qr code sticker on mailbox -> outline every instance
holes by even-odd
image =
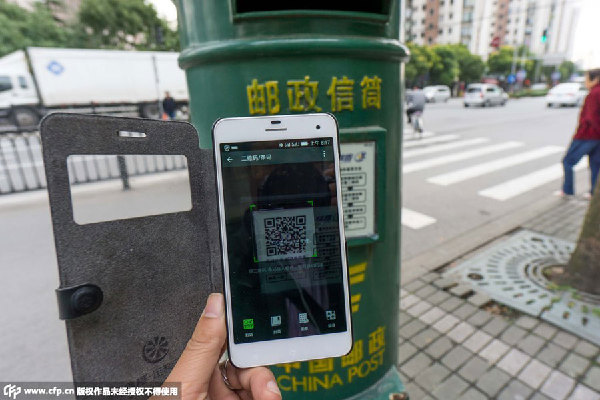
[[[268,261],[292,258],[310,257],[314,255],[314,239],[315,229],[313,208],[300,208],[296,209],[266,210],[253,212],[253,218],[256,247],[256,259],[259,261]]]

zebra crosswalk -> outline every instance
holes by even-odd
[[[505,202],[556,181],[556,186],[547,189],[549,194],[556,190],[563,175],[562,163],[556,161],[566,149],[564,147],[551,145],[535,147],[516,140],[498,141],[485,137],[463,138],[458,134],[433,136],[405,142],[403,146],[403,176],[406,178],[419,171],[418,180],[422,175],[425,182],[438,187],[448,187],[468,181],[473,180],[473,186],[465,190],[472,190],[474,196],[501,202]],[[423,229],[436,223],[438,219],[433,215],[428,215],[418,210],[402,207],[402,225],[413,230]],[[517,175],[503,181],[493,182],[485,179],[475,180],[482,177],[501,180],[507,178],[495,178],[502,174],[490,175],[496,172],[507,170],[514,167]],[[577,172],[586,168],[588,161],[584,159],[574,168]],[[536,166],[526,165],[535,161]]]

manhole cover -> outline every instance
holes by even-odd
[[[548,289],[549,282],[542,272],[547,267],[567,264],[575,244],[555,238],[529,231],[520,231],[509,239],[489,249],[475,257],[445,272],[444,276],[456,276],[497,301],[520,311],[546,320],[600,345],[600,316],[596,314],[600,307],[600,298],[588,295],[580,295]]]

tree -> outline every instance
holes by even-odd
[[[569,261],[564,273],[558,277],[558,283],[569,286],[580,291],[600,295],[600,190],[600,185],[597,185],[594,195],[590,203],[579,238],[578,239],[576,248]]]
[[[451,46],[452,49],[458,62],[459,74],[459,80],[468,84],[471,83],[480,81],[485,70],[485,64],[480,56],[472,54],[465,45],[461,44]]]
[[[440,84],[450,86],[455,82],[459,75],[459,64],[454,51],[452,47],[448,45],[436,45],[432,48],[438,59],[433,64],[430,73],[431,81],[436,84]]]
[[[155,9],[151,4],[147,4],[142,0],[82,0],[79,16],[77,38],[82,41],[82,47],[93,48],[105,48],[151,50],[178,50],[179,46],[177,33],[169,28],[165,21],[159,18]]]
[[[569,61],[563,61],[558,68],[559,71],[561,75],[561,81],[568,81],[575,72],[577,72],[577,68],[575,64],[573,62]]]
[[[430,71],[434,63],[438,62],[438,56],[432,51],[430,47],[417,45],[409,42],[408,45],[411,55],[410,59],[405,68],[405,77],[407,86],[423,86],[428,82]]]
[[[489,72],[492,74],[501,75],[505,76],[511,73],[513,58],[514,48],[510,46],[503,46],[497,51],[492,53],[489,57],[487,63]]]
[[[47,7],[43,4],[35,2],[33,11],[28,11],[16,5],[9,3],[5,0],[0,0],[0,48],[0,57],[19,49],[30,46],[66,47],[71,40],[72,36],[72,31],[67,27],[62,26],[55,20]]]

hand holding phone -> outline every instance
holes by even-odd
[[[236,366],[245,367],[340,356],[348,353],[352,346],[348,280],[340,186],[338,131],[336,119],[331,114],[304,114],[285,116],[237,118],[221,119],[215,123],[213,130],[226,306],[229,356]]]

